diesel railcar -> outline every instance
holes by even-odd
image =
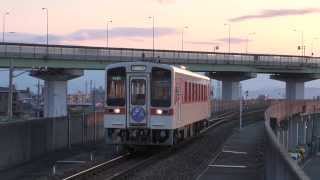
[[[194,136],[203,128],[207,125],[209,117],[211,113],[211,89],[210,80],[208,77],[171,65],[143,62],[126,62],[108,65],[106,69],[106,100],[104,118],[105,138],[107,143],[112,144],[135,145],[173,145],[189,137]]]

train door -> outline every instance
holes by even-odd
[[[128,98],[129,102],[128,106],[128,120],[129,118],[128,124],[129,122],[128,127],[147,127],[148,115],[148,100],[147,102],[148,96],[148,83],[147,79],[149,79],[145,76],[129,76],[129,86]]]

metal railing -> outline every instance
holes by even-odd
[[[293,161],[289,155],[287,150],[280,143],[273,130],[270,125],[270,122],[273,121],[273,123],[277,124],[284,120],[292,115],[299,113],[311,113],[319,110],[320,104],[319,102],[309,101],[288,102],[282,101],[284,102],[273,103],[265,112],[265,120],[266,142],[265,168],[265,179],[268,180],[311,180],[298,165],[297,163]]]
[[[190,51],[160,50],[156,50],[153,56],[153,49],[112,48],[95,47],[81,46],[47,45],[37,44],[9,43],[0,43],[0,58],[31,59],[41,59],[72,60],[101,61],[117,62],[126,61],[151,60],[160,61],[164,63],[177,64],[229,64],[240,65],[263,66],[282,66],[286,68],[291,68],[304,66],[309,67],[316,68],[320,67],[320,57],[282,55],[262,54],[225,53],[212,52]]]

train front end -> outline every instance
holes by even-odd
[[[106,68],[106,101],[104,122],[106,142],[110,144],[146,145],[168,145],[172,144],[172,133],[173,111],[171,103],[172,101],[172,71],[168,65],[164,65],[140,62],[134,62],[132,63],[119,63],[111,65]]]

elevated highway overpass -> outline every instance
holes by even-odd
[[[232,100],[239,99],[239,89],[240,81],[256,77],[256,73],[262,73],[271,74],[272,79],[278,80],[286,82],[286,93],[287,99],[293,100],[300,99],[304,99],[304,83],[311,80],[320,79],[320,57],[300,56],[268,54],[251,54],[187,51],[142,49],[130,48],[112,48],[81,46],[51,45],[14,43],[0,43],[0,68],[9,68],[11,63],[14,68],[27,68],[34,69],[30,75],[45,80],[49,98],[46,100],[48,116],[64,115],[67,111],[59,109],[66,109],[66,102],[60,103],[67,96],[55,97],[50,95],[55,94],[62,94],[66,92],[67,80],[83,75],[82,70],[104,70],[108,64],[119,62],[134,61],[146,61],[186,66],[188,70],[199,72],[206,72],[212,79],[222,80],[222,95],[224,100]],[[62,114],[55,112],[63,112]]]
[[[130,61],[137,61],[146,60],[178,65],[185,65],[190,71],[207,72],[240,72],[263,73],[273,74],[282,73],[307,74],[320,74],[320,57],[283,55],[265,54],[222,53],[216,52],[186,51],[142,49],[124,48],[109,48],[80,46],[51,45],[12,43],[0,43],[0,67],[4,68],[8,68],[10,59],[14,61],[14,66],[18,68],[35,68],[39,67],[77,69],[96,70],[103,70],[108,64],[117,62]]]

